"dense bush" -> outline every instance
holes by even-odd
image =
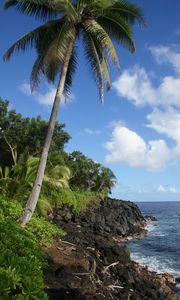
[[[28,232],[32,233],[40,245],[47,245],[51,243],[53,239],[56,235],[63,236],[65,235],[64,231],[56,226],[49,221],[46,220],[42,217],[34,216],[28,224],[26,228]]]
[[[21,228],[15,221],[22,213],[22,206],[18,201],[0,198],[0,299],[5,300],[46,300],[48,296],[44,293],[43,274],[43,269],[45,266],[45,262],[42,251],[40,249],[40,245],[45,245],[51,242],[55,234],[64,235],[63,231],[43,218],[35,215],[28,225],[25,229]]]
[[[22,206],[18,201],[14,200],[12,201],[8,199],[3,199],[5,198],[0,197],[0,221],[2,221],[8,218],[13,220],[17,220],[21,215],[23,210],[22,207]]]
[[[98,194],[96,194],[93,192],[78,190],[71,191],[70,189],[61,189],[59,192],[57,204],[59,207],[63,205],[64,204],[66,204],[72,207],[76,213],[78,213],[82,210],[85,209],[88,204],[91,203],[91,204],[99,200],[100,198]]]
[[[9,220],[7,221],[0,222],[0,299],[5,300],[15,299],[18,300],[31,300],[36,299],[43,300],[48,299],[46,295],[43,290],[44,286],[43,281],[43,275],[42,270],[44,266],[44,262],[42,253],[39,249],[39,247],[33,234],[30,233],[18,226],[15,222]]]
[[[55,225],[48,221],[46,219],[35,214],[35,215],[29,223],[27,227],[23,230],[33,235],[33,239],[39,241],[37,242],[41,245],[46,245],[50,243],[53,239],[55,235],[58,235],[63,236],[64,234],[63,230],[59,228]],[[22,204],[20,203],[16,200],[4,199],[0,196],[0,222],[5,221],[12,220],[16,220],[22,215],[23,207],[22,209]]]

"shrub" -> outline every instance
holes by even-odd
[[[1,196],[0,201],[0,299],[5,300],[48,300],[47,296],[44,291],[43,274],[43,269],[46,264],[41,250],[40,249],[40,245],[45,245],[51,242],[55,234],[64,235],[63,231],[43,218],[36,215],[33,218],[25,229],[20,227],[15,221],[22,213],[22,205],[15,200],[3,199]]]
[[[47,221],[42,217],[34,216],[31,220],[27,225],[26,227],[27,231],[33,234],[35,239],[37,240],[40,245],[46,245],[51,243],[55,235],[57,235],[64,236],[65,234],[63,230],[59,228],[55,225],[48,221]]]
[[[5,300],[15,299],[18,300],[31,300],[35,299],[44,300],[48,299],[47,296],[43,290],[44,286],[43,281],[43,275],[42,270],[45,265],[42,252],[41,252],[33,234],[30,233],[18,226],[15,222],[9,220],[7,221],[0,222],[0,299]]]
[[[15,200],[12,201],[8,199],[3,199],[5,198],[0,197],[0,221],[4,220],[5,218],[9,218],[13,220],[17,220],[21,215],[23,210],[21,203]]]
[[[73,210],[77,213],[86,208],[86,206],[92,203],[99,201],[100,198],[99,195],[93,192],[88,191],[84,191],[80,190],[72,191],[69,189],[61,189],[58,194],[58,197],[56,201],[57,202],[56,204],[57,206],[61,206],[64,204],[66,204],[73,207]]]

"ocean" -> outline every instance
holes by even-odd
[[[157,221],[152,224],[148,225],[148,233],[147,237],[139,240],[135,240],[128,242],[128,248],[130,249],[131,255],[132,260],[139,262],[142,266],[148,266],[149,270],[159,273],[167,272],[177,277],[180,277],[180,202],[142,202],[136,203],[144,215],[151,215],[156,217]]]

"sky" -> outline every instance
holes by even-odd
[[[111,91],[105,94],[105,102],[102,106],[98,99],[98,92],[85,58],[82,43],[78,43],[78,58],[79,66],[75,76],[70,99],[66,104],[62,103],[59,110],[58,121],[66,124],[66,129],[72,137],[65,150],[69,152],[76,150],[80,151],[92,159],[101,163],[112,170],[117,178],[117,183],[112,192],[112,196],[120,199],[136,201],[180,201],[180,193],[180,100],[180,0],[136,0],[142,7],[147,23],[147,28],[142,28],[136,25],[133,28],[136,49],[136,53],[132,54],[120,46],[116,47],[120,61],[121,71],[111,70]],[[5,12],[1,8],[0,18],[0,97],[10,100],[10,107],[15,109],[24,116],[35,116],[39,115],[48,120],[55,91],[57,85],[49,85],[44,78],[38,89],[31,95],[30,90],[29,79],[32,66],[36,55],[33,49],[23,54],[15,54],[9,63],[3,63],[3,54],[13,42],[26,33],[39,25],[38,21],[23,15],[12,9]]]

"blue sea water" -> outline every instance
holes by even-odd
[[[144,215],[151,215],[156,217],[157,221],[152,224],[148,225],[148,233],[147,237],[140,240],[135,240],[128,242],[128,248],[130,249],[131,255],[132,260],[139,262],[142,266],[148,266],[148,269],[160,273],[167,272],[177,277],[180,277],[180,202],[146,202],[142,203],[136,203]]]

